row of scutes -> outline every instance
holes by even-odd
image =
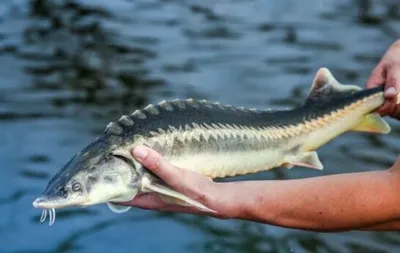
[[[234,107],[231,105],[222,105],[217,102],[209,102],[206,100],[202,100],[186,99],[184,100],[177,99],[170,101],[162,101],[156,105],[150,104],[145,107],[141,110],[140,109],[136,110],[130,115],[124,115],[116,122],[110,122],[107,126],[105,132],[112,135],[120,135],[123,131],[121,125],[127,127],[131,127],[135,124],[135,120],[144,120],[148,118],[147,114],[156,115],[160,114],[160,110],[172,112],[177,109],[182,110],[189,106],[198,109],[203,108],[207,109],[217,108],[223,110],[229,110],[245,112],[257,112],[257,109],[247,109],[243,107]]]
[[[147,136],[154,141],[161,143],[168,142],[175,139],[183,141],[189,140],[206,141],[212,139],[223,140],[227,138],[256,139],[259,141],[278,141],[290,138],[304,136],[330,125],[333,122],[347,117],[358,108],[379,95],[374,95],[356,101],[342,108],[334,109],[315,118],[309,118],[305,117],[291,124],[263,125],[251,126],[251,123],[247,124],[236,124],[233,122],[223,123],[215,122],[188,122],[181,125],[177,124],[172,126],[167,123],[163,127],[149,129],[148,132],[137,134],[137,136]],[[182,100],[176,100],[169,102],[163,101],[156,105],[148,105],[142,110],[135,111],[132,115],[122,116],[117,123],[110,123],[107,128],[109,133],[116,135],[120,135],[123,131],[123,125],[128,126],[138,123],[140,119],[145,119],[152,114],[158,114],[163,110],[168,111],[183,110],[189,106],[197,107],[201,109],[212,108],[219,108],[223,110],[241,111],[246,113],[252,111],[230,106],[223,106],[217,103],[209,103],[206,101]]]

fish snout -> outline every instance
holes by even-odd
[[[44,205],[46,201],[47,200],[43,197],[40,197],[36,198],[33,202],[33,207],[36,208],[44,208],[43,204]]]

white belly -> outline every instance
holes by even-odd
[[[180,168],[192,170],[212,178],[221,177],[240,175],[262,171],[281,165],[283,162],[284,155],[282,151],[278,149],[269,149],[265,150],[254,150],[231,152],[200,153],[196,154],[186,154],[181,156],[168,159],[172,164]]]

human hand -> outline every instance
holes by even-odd
[[[400,39],[391,45],[384,55],[381,60],[372,72],[367,82],[366,88],[371,88],[376,87],[381,85],[385,85],[385,90],[384,94],[385,98],[385,103],[376,111],[383,116],[387,116],[388,115],[395,118],[400,119],[400,105],[397,105],[396,101],[397,99],[396,97],[400,90]]]
[[[170,204],[165,202],[155,193],[146,193],[137,195],[133,200],[117,204],[121,205],[130,206],[161,211],[178,212],[201,214],[223,218],[230,218],[232,215],[230,201],[225,201],[222,196],[226,195],[221,188],[221,184],[215,183],[211,179],[193,171],[178,168],[169,163],[156,151],[145,146],[141,146],[132,150],[132,154],[139,163],[162,179],[166,184],[175,190],[201,203],[207,207],[217,212],[211,213],[205,212],[193,207],[189,207]]]

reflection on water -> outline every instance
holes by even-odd
[[[54,98],[53,104],[59,107],[74,102],[100,104],[113,104],[117,103],[123,106],[140,106],[147,102],[143,95],[151,86],[163,84],[160,80],[147,78],[147,71],[142,65],[149,59],[154,59],[157,53],[145,47],[149,42],[155,44],[156,40],[151,38],[130,36],[121,33],[107,26],[107,22],[113,22],[122,23],[115,15],[103,7],[86,5],[75,1],[66,1],[36,0],[29,3],[29,14],[30,21],[24,31],[23,36],[24,47],[18,55],[25,63],[25,72],[34,77],[33,85],[36,90],[49,90],[68,89],[81,92],[74,97],[62,98]]]
[[[243,221],[214,219],[189,215],[160,213],[135,209],[120,215],[113,214],[104,205],[83,209],[73,208],[58,211],[55,225],[51,227],[39,223],[40,211],[33,209],[31,204],[34,197],[43,190],[48,181],[68,159],[102,131],[107,123],[146,104],[177,97],[190,97],[249,107],[268,108],[281,108],[299,106],[306,97],[316,70],[322,66],[328,67],[341,82],[363,85],[372,69],[386,49],[400,34],[400,5],[395,1],[356,0],[352,1],[314,0],[308,5],[291,0],[279,1],[186,1],[138,0],[134,1],[42,0],[25,1],[21,0],[0,5],[0,75],[0,117],[2,132],[0,158],[2,162],[0,194],[0,252],[112,252],[116,251],[152,252],[396,252],[400,241],[400,234],[395,232],[381,233],[356,232],[323,234],[281,228]],[[319,155],[326,168],[321,172],[298,168],[291,170],[281,169],[242,177],[244,179],[274,179],[297,178],[346,172],[384,169],[391,165],[400,152],[398,141],[400,134],[398,122],[390,120],[394,132],[388,136],[351,133],[341,136],[319,150]]]

